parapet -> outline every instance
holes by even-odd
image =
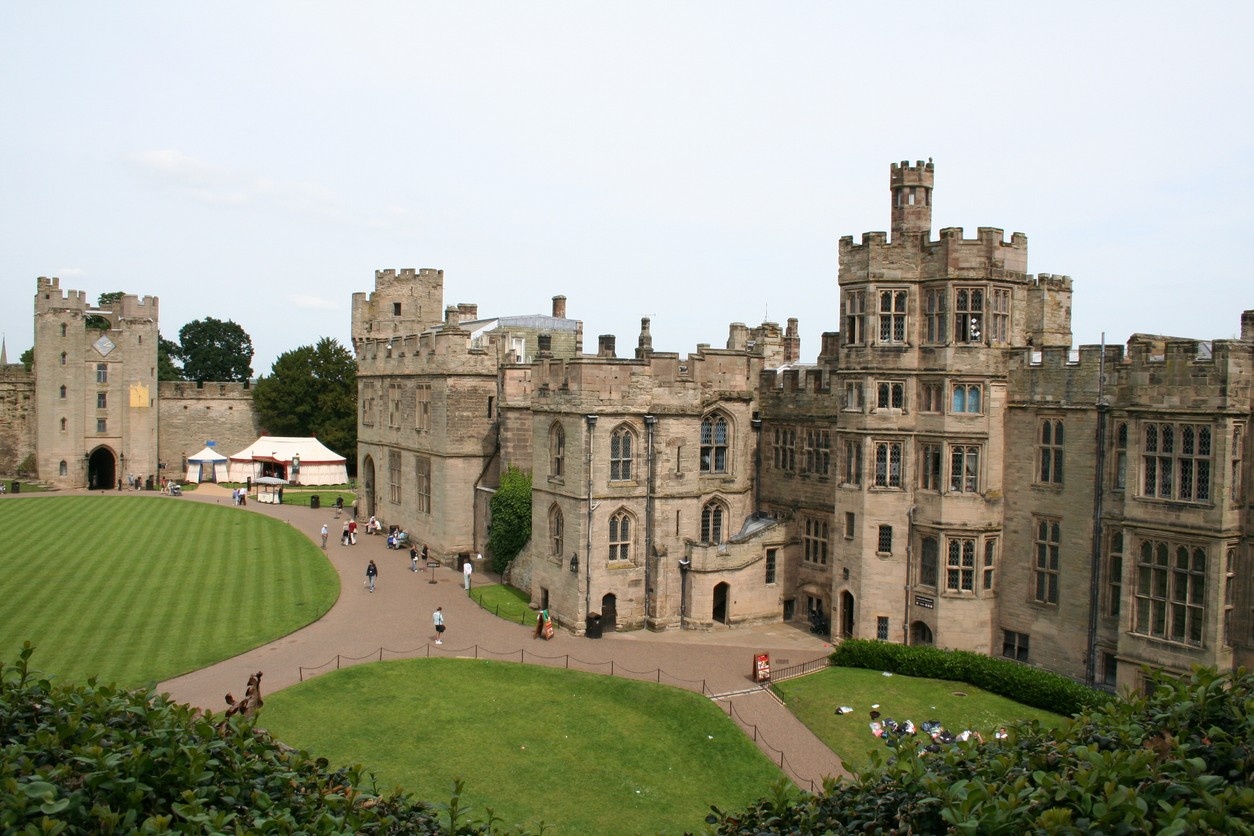
[[[69,290],[62,292],[58,277],[39,277],[37,281],[36,312],[58,309],[69,309],[86,311],[89,307],[85,291]]]

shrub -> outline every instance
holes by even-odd
[[[1065,677],[1016,662],[964,651],[946,650],[924,646],[910,646],[872,640],[850,639],[839,644],[831,656],[834,665],[887,671],[904,675],[965,682],[1024,704],[1066,716],[1103,704],[1111,698],[1109,694],[1086,687]]]
[[[1254,719],[1254,676],[1245,671],[1221,675],[1213,669],[1197,669],[1189,679],[1176,681],[1160,676],[1152,698],[1113,699],[1087,709],[1059,730],[1045,730],[1034,723],[1012,727],[1007,738],[961,744],[921,753],[915,743],[872,754],[877,764],[851,781],[827,783],[822,793],[795,800],[775,796],[734,815],[716,810],[706,820],[721,834],[893,832],[1044,833],[1254,833]]]

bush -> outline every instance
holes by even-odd
[[[282,745],[238,715],[229,720],[173,702],[148,690],[129,691],[95,683],[55,685],[28,670],[32,647],[26,643],[16,664],[2,666],[0,681],[0,833],[180,831],[345,833],[349,832],[486,833],[485,825],[463,821],[454,802],[440,810],[398,792],[383,796],[367,788],[372,782],[360,766],[331,770],[325,761]]]
[[[1109,694],[1089,688],[1060,675],[1007,660],[964,651],[946,650],[925,646],[910,646],[872,640],[850,639],[839,644],[831,656],[834,665],[888,671],[898,674],[965,682],[1024,704],[1066,716],[1072,716],[1084,710],[1102,705],[1111,699]]]
[[[525,472],[511,465],[501,476],[499,485],[490,502],[491,518],[488,534],[488,547],[492,571],[502,575],[510,563],[528,542],[531,535],[531,503],[532,477],[530,472]]]
[[[1199,669],[1183,682],[1160,676],[1152,698],[1111,699],[1090,708],[1058,730],[1043,729],[1034,723],[1012,727],[1007,738],[962,744],[922,753],[915,743],[872,754],[877,764],[852,781],[827,783],[822,793],[795,801],[775,796],[734,815],[715,810],[706,820],[721,834],[893,832],[1044,833],[1254,833],[1254,714],[1254,676],[1242,670],[1224,675],[1212,669]]]

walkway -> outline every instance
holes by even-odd
[[[717,701],[778,765],[783,757],[786,772],[804,789],[819,789],[825,776],[845,775],[840,759],[766,690],[756,686],[749,677],[754,653],[770,653],[773,669],[818,658],[831,649],[822,639],[786,624],[708,632],[695,631],[608,633],[601,640],[580,639],[560,629],[550,642],[535,641],[531,627],[506,622],[483,610],[464,593],[461,573],[444,567],[433,571],[410,572],[408,552],[386,549],[383,536],[359,536],[356,546],[341,546],[337,538],[348,512],[337,521],[333,509],[250,503],[240,513],[263,513],[294,525],[316,542],[323,522],[331,532],[326,553],[341,577],[341,597],[321,619],[287,636],[220,663],[159,684],[173,699],[220,712],[227,692],[240,696],[251,673],[264,671],[263,696],[300,681],[302,669],[317,668],[336,659],[378,660],[380,647],[386,649],[385,658],[422,655],[472,656],[478,651],[483,659],[526,656],[569,657],[571,668],[608,671],[609,665],[638,673],[662,670],[662,682],[679,679],[695,683],[685,686],[717,695]],[[184,500],[230,504],[230,491],[208,483],[186,494]],[[442,605],[448,627],[443,646],[427,645],[434,638],[430,612]],[[375,593],[364,587],[366,563],[373,558],[380,570]],[[488,577],[478,572],[473,579],[483,581]]]

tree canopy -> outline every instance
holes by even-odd
[[[530,539],[532,527],[531,508],[532,475],[511,465],[502,474],[499,485],[491,500],[491,523],[488,534],[488,547],[494,572],[502,573]]]
[[[357,403],[356,362],[351,352],[333,338],[323,338],[315,346],[302,346],[281,355],[276,359],[270,375],[260,377],[253,389],[253,403],[263,426],[269,434],[291,436],[316,436],[323,444],[347,458],[349,471],[355,473],[357,433]]]
[[[214,381],[248,382],[252,375],[251,361],[253,356],[253,349],[251,339],[241,326],[231,320],[223,321],[211,317],[186,323],[179,331],[179,358],[182,362],[183,378],[197,382]]]
[[[158,344],[157,369],[159,381],[179,380],[183,379],[183,372],[176,362],[181,353],[181,349],[178,344],[159,335]]]

